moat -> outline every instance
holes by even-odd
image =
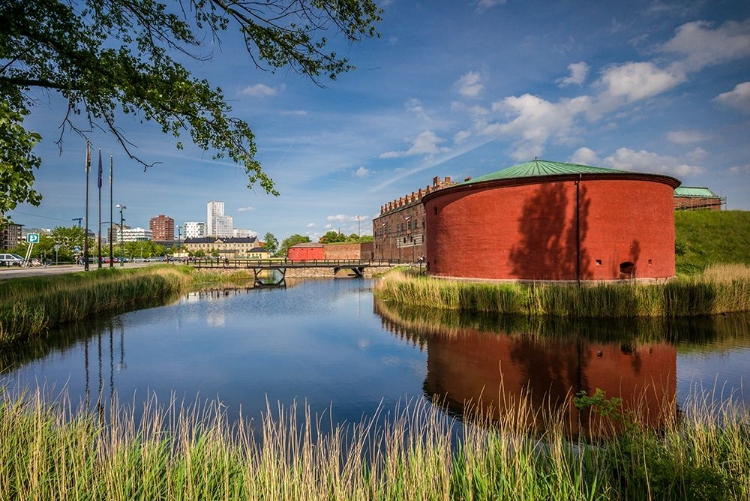
[[[241,289],[186,294],[174,304],[97,319],[62,330],[51,348],[1,354],[0,385],[12,389],[42,386],[51,399],[65,391],[74,403],[105,404],[116,394],[120,402],[139,405],[154,394],[162,404],[176,399],[189,404],[219,399],[231,418],[240,415],[257,420],[268,406],[309,405],[314,415],[331,415],[334,423],[355,422],[406,403],[437,398],[445,410],[460,418],[465,402],[480,403],[502,413],[503,403],[528,394],[535,406],[560,405],[567,395],[599,388],[634,405],[647,405],[655,425],[664,417],[664,402],[677,402],[678,410],[695,390],[709,390],[717,400],[729,398],[746,407],[750,402],[750,391],[743,385],[750,375],[750,315],[740,315],[673,321],[546,322],[504,318],[460,317],[446,312],[403,311],[372,299],[372,280],[364,279],[292,280],[285,289]]]

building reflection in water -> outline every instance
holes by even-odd
[[[600,428],[590,412],[579,412],[571,399],[581,390],[592,396],[597,388],[603,390],[608,398],[623,398],[622,411],[635,411],[642,423],[659,429],[676,417],[676,347],[650,332],[649,340],[638,340],[625,328],[589,323],[585,325],[571,323],[531,321],[527,319],[498,319],[460,316],[457,312],[417,311],[411,309],[406,313],[376,300],[375,309],[387,329],[418,344],[427,351],[427,375],[423,385],[425,395],[461,419],[469,408],[482,411],[485,416],[497,420],[519,410],[519,403],[523,402],[525,424],[543,427],[544,417],[561,412],[571,434],[578,435],[581,426],[590,431]],[[631,333],[638,328],[630,323]]]

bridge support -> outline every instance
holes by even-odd
[[[333,269],[335,277],[339,271],[343,269],[351,271],[355,277],[359,278],[364,277],[364,272],[365,266],[337,266]]]
[[[270,287],[276,287],[285,286],[285,279],[286,267],[265,267],[261,268],[255,267],[251,269],[253,269],[254,279],[254,283],[256,287],[260,287],[265,286]],[[277,282],[270,283],[264,282],[261,276],[261,274],[270,272],[278,271],[281,277]]]

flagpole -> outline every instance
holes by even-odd
[[[86,222],[85,226],[84,243],[84,270],[89,271],[88,255],[89,251],[88,246],[89,216],[89,182],[90,160],[90,143],[87,139],[86,146],[86,159],[85,163],[86,179],[86,189],[85,212],[85,218]]]
[[[98,154],[99,152],[98,169],[98,258],[97,260],[98,264],[97,269],[101,269],[102,265],[101,244],[101,198],[102,176],[102,165],[101,150],[99,147]]]
[[[113,242],[112,242],[114,233],[113,232],[113,166],[113,158],[110,154],[110,174],[109,178],[110,192],[110,215],[109,248],[109,267],[112,268],[113,266]]]

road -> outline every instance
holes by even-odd
[[[74,265],[67,264],[63,265],[51,266],[46,267],[42,266],[26,267],[0,267],[0,280],[31,276],[51,275],[69,273],[80,272],[84,271],[83,265]],[[134,268],[152,265],[158,263],[143,262],[141,263],[129,263],[125,264],[125,268]],[[93,271],[97,269],[97,264],[92,264],[89,271]],[[102,268],[108,267],[110,263],[105,263]],[[116,262],[115,267],[120,266]]]

